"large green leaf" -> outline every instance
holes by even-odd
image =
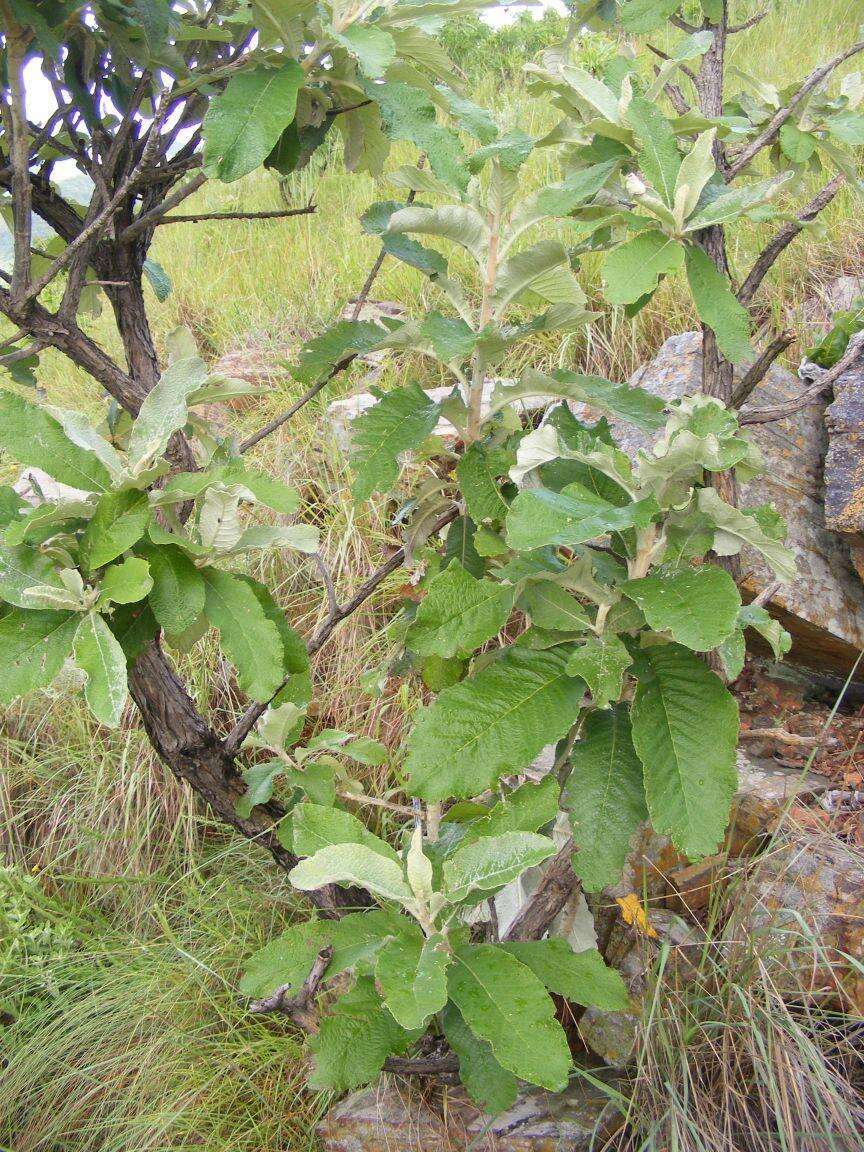
[[[585,684],[566,675],[566,655],[559,652],[541,652],[512,647],[472,678],[442,691],[434,703],[421,711],[408,741],[407,770],[411,792],[429,801],[478,795],[504,774],[526,768],[541,749],[565,734],[579,716]]]
[[[521,1079],[553,1091],[562,1091],[567,1085],[571,1059],[564,1031],[555,1018],[554,1005],[539,979],[526,966],[500,947],[485,944],[459,948],[448,972],[449,994],[472,1032],[491,1046],[495,1059]]]
[[[31,611],[13,608],[0,615],[0,703],[7,704],[19,696],[50,683],[57,674],[71,651],[80,616],[74,613],[47,611]]]
[[[621,418],[647,431],[658,431],[665,423],[665,401],[641,388],[624,384],[615,384],[599,376],[591,376],[560,369],[548,375],[529,368],[515,385],[497,385],[492,397],[493,411],[508,403],[532,397],[553,396],[587,405],[601,413]]]
[[[669,208],[673,208],[678,177],[682,161],[671,125],[657,106],[640,97],[634,97],[627,110],[627,119],[634,131],[640,146],[639,162],[641,170]]]
[[[587,684],[595,706],[602,709],[608,707],[609,703],[618,699],[621,693],[624,673],[633,661],[623,642],[615,634],[602,634],[598,636],[590,636],[574,650],[569,658],[567,667],[569,674],[581,677]]]
[[[394,937],[386,943],[378,954],[375,972],[377,984],[386,1006],[398,1024],[407,1029],[423,1028],[432,1015],[443,1008],[448,998],[446,974],[450,960],[448,952],[444,950],[442,937],[434,936],[426,940],[418,929]]]
[[[27,590],[37,585],[49,584],[60,589],[62,585],[56,575],[52,561],[36,547],[25,544],[14,547],[8,547],[0,543],[0,600],[24,608],[32,605],[26,594]]]
[[[455,903],[461,902],[474,890],[487,892],[501,887],[517,877],[528,868],[537,866],[556,853],[555,843],[547,837],[528,832],[512,831],[487,836],[459,848],[443,865],[445,890],[449,899]]]
[[[334,38],[358,63],[362,72],[371,79],[381,79],[396,56],[396,46],[393,38],[385,29],[372,25],[352,24],[340,33],[334,33]]]
[[[401,867],[372,849],[357,843],[333,844],[323,848],[294,867],[289,874],[290,881],[296,888],[306,891],[317,889],[333,883],[360,886],[375,895],[404,904],[412,903],[413,896],[403,877]]]
[[[571,547],[609,533],[636,526],[646,527],[659,509],[652,498],[617,507],[579,484],[570,484],[560,494],[544,488],[526,489],[518,494],[510,508],[506,522],[508,544],[515,550],[525,552],[551,545]]]
[[[426,235],[450,241],[464,247],[479,263],[483,258],[488,237],[488,228],[483,218],[475,209],[460,205],[444,205],[433,208],[414,206],[402,208],[390,217],[387,234],[413,233]]]
[[[692,858],[714,853],[728,825],[731,802],[737,785],[736,752],[738,733],[738,705],[717,676],[694,654],[674,643],[645,649],[639,655],[636,667],[638,686],[631,712],[633,743],[644,767],[645,791],[653,828],[660,834],[670,835],[677,849]]]
[[[553,774],[548,774],[538,784],[526,781],[494,805],[485,816],[471,822],[468,832],[471,837],[482,836],[499,836],[508,832],[536,832],[539,828],[554,823],[558,813],[559,786]]]
[[[657,230],[649,230],[634,237],[627,242],[615,248],[606,256],[602,269],[606,296],[610,303],[617,305],[631,305],[655,291],[660,277],[679,271],[684,263],[684,246]]]
[[[496,1115],[513,1106],[518,1096],[518,1081],[510,1071],[502,1067],[494,1057],[491,1046],[485,1041],[475,1036],[453,1004],[448,1004],[443,1013],[442,1022],[445,1037],[458,1059],[460,1080],[474,1102],[489,1114]]]
[[[460,489],[465,500],[469,516],[475,523],[480,524],[485,520],[498,521],[506,515],[508,504],[501,492],[499,477],[506,476],[510,466],[516,461],[514,455],[506,448],[489,448],[475,441],[461,456],[456,470]]]
[[[87,491],[106,491],[111,485],[110,474],[95,453],[72,442],[64,432],[59,422],[41,408],[12,393],[1,391],[0,396],[0,447],[18,464],[39,468],[61,483]]]
[[[391,846],[369,831],[361,821],[351,813],[338,808],[327,807],[307,802],[297,806],[291,814],[292,834],[291,846],[296,854],[302,856],[312,856],[322,848],[338,844],[360,844],[395,863],[399,861],[399,856]]]
[[[706,252],[694,245],[686,245],[687,276],[691,291],[700,319],[714,331],[719,349],[725,357],[734,363],[740,363],[753,356],[750,341],[750,315],[733,293],[726,278],[716,267]]]
[[[774,196],[780,187],[792,177],[792,172],[780,176],[732,188],[719,194],[687,221],[687,232],[699,231],[712,226],[726,224],[731,222],[747,212],[764,204]]]
[[[282,132],[294,119],[298,92],[304,81],[304,74],[297,61],[289,60],[275,68],[261,66],[241,72],[233,77],[222,92],[213,97],[203,121],[204,153],[204,168],[207,175],[225,182],[233,181],[253,171],[264,161],[276,144]]]
[[[629,998],[626,987],[619,973],[605,964],[599,951],[593,947],[575,953],[563,938],[508,943],[501,945],[506,951],[532,970],[549,991],[561,996],[573,1003],[601,1008],[606,1011],[620,1011],[628,1008]]]
[[[463,150],[456,133],[437,122],[435,105],[424,92],[401,81],[388,81],[382,84],[367,81],[364,86],[367,96],[377,103],[385,130],[393,140],[408,140],[427,155],[432,172],[446,183],[457,188],[466,189],[469,177]]]
[[[121,646],[101,616],[91,612],[81,620],[74,637],[74,662],[86,673],[85,698],[90,709],[100,722],[110,727],[116,727],[119,723],[128,695],[126,671],[126,658]]]
[[[82,562],[86,569],[93,571],[114,560],[140,540],[146,530],[150,517],[150,508],[146,493],[134,490],[105,493],[100,499],[95,512],[89,522],[81,540],[80,553]]]
[[[266,615],[253,591],[239,578],[227,572],[205,567],[200,573],[205,587],[204,612],[211,625],[219,630],[221,645],[236,669],[240,688],[255,700],[268,701],[279,687],[282,679],[284,654],[282,642],[277,627]]]
[[[676,641],[697,652],[706,652],[720,645],[735,629],[741,601],[737,586],[728,572],[715,565],[706,565],[698,569],[685,569],[668,573],[660,573],[641,579],[627,581],[620,590],[638,604],[651,628],[657,631],[668,631]]]
[[[313,385],[329,375],[342,362],[375,349],[387,335],[387,329],[370,321],[355,321],[348,320],[339,322],[305,344],[300,352],[297,365],[292,369],[292,374],[299,383]]]
[[[454,561],[430,582],[427,593],[406,636],[408,647],[422,656],[437,655],[444,657],[469,654],[497,634],[506,623],[511,611],[515,592],[514,587],[487,580],[475,580],[458,562]]]
[[[149,597],[150,605],[157,620],[169,635],[178,635],[189,629],[204,610],[205,586],[199,571],[188,557],[178,548],[170,544],[158,546],[146,543],[139,544],[137,550],[149,563],[153,584]]]
[[[371,977],[363,977],[346,993],[339,997],[330,1013],[322,1018],[319,1033],[310,1040],[310,1048],[314,1055],[314,1069],[308,1081],[311,1088],[343,1092],[376,1079],[388,1056],[404,1051],[413,1037],[402,1029],[384,1008]]]
[[[642,765],[633,746],[628,708],[622,704],[610,710],[593,712],[587,717],[579,740],[575,743],[570,757],[571,771],[562,794],[562,807],[568,811],[576,851],[573,857],[573,867],[588,892],[596,892],[620,879],[634,832],[648,814],[644,792]]]
[[[440,405],[431,399],[419,384],[414,383],[379,395],[379,401],[354,421],[352,433],[352,458],[356,474],[353,491],[356,502],[367,500],[375,491],[386,492],[394,485],[399,473],[398,457],[401,453],[416,447],[434,430],[439,418]]]
[[[537,580],[529,583],[520,597],[518,605],[520,609],[530,616],[532,623],[540,628],[569,632],[586,630],[591,624],[585,610],[576,598],[563,587],[549,580]]]
[[[207,368],[194,350],[182,345],[179,355],[173,357],[157,383],[144,399],[130,434],[128,452],[133,468],[157,459],[166,450],[171,436],[185,425],[188,413],[187,398],[207,381]]]
[[[625,0],[620,9],[620,17],[623,27],[630,33],[643,33],[652,32],[663,26],[670,16],[677,12],[681,5],[681,0]]]

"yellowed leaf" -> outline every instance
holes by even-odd
[[[651,938],[657,938],[658,934],[651,925],[648,916],[639,899],[635,893],[630,893],[624,897],[615,899],[621,910],[622,917],[627,924],[634,927],[637,931]]]

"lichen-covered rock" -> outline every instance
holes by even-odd
[[[829,834],[815,835],[791,833],[754,862],[740,894],[736,896],[727,936],[742,943],[735,946],[759,951],[760,963],[769,967],[772,979],[781,992],[800,995],[803,990],[815,998],[864,1014],[864,855]]]
[[[833,530],[859,537],[854,543],[860,546],[860,534],[864,531],[864,368],[860,363],[839,377],[834,386],[834,400],[825,413],[829,444],[825,465],[825,523]]]
[[[352,1093],[330,1110],[317,1129],[322,1148],[329,1152],[462,1152],[469,1147],[479,1152],[576,1152],[601,1147],[619,1123],[602,1091],[578,1080],[563,1093],[555,1094],[525,1087],[513,1107],[491,1121],[467,1102],[461,1089],[447,1090],[443,1098],[430,1100],[409,1086],[385,1079],[378,1085]]]
[[[740,486],[741,505],[751,507],[772,502],[789,524],[789,543],[797,558],[799,573],[795,582],[783,586],[769,608],[793,634],[793,658],[818,669],[849,673],[864,643],[864,586],[852,566],[845,541],[825,525],[823,470],[827,441],[824,419],[825,401],[815,400],[810,406],[780,421],[754,426],[752,432],[766,460],[765,475]],[[670,400],[699,391],[701,384],[702,357],[700,333],[690,332],[669,337],[654,360],[636,372],[631,382]],[[743,409],[774,404],[799,395],[804,385],[791,373],[775,364]],[[745,592],[755,595],[774,580],[760,556],[744,551]],[[614,429],[623,447],[630,453],[647,446],[646,435],[626,424]]]

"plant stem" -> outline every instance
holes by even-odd
[[[491,319],[492,313],[492,298],[494,293],[498,264],[498,251],[500,235],[500,214],[497,210],[489,216],[490,232],[487,259],[478,324],[478,333],[482,332]],[[468,418],[466,430],[466,442],[470,444],[478,439],[482,422],[482,411],[486,364],[486,356],[479,348],[475,348],[473,355],[473,370],[468,402]]]

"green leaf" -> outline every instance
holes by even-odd
[[[817,141],[812,133],[806,132],[793,123],[788,122],[781,127],[779,134],[779,142],[783,152],[793,163],[800,164],[806,163],[816,151]]]
[[[514,587],[486,580],[477,580],[466,572],[457,562],[453,562],[430,582],[427,593],[406,636],[406,645],[421,656],[436,655],[447,657],[469,654],[497,634],[506,623],[511,611],[514,597]]]
[[[374,1080],[381,1070],[388,1056],[405,1050],[412,1037],[401,1028],[384,1008],[371,977],[363,977],[346,993],[337,1000],[331,1012],[322,1018],[319,1033],[310,1040],[310,1048],[314,1055],[314,1070],[308,1081],[310,1088],[342,1092]]]
[[[579,67],[563,63],[560,69],[561,75],[570,87],[576,92],[580,99],[603,118],[614,124],[620,124],[621,120],[618,98],[612,89],[593,76],[591,72]]]
[[[370,321],[349,321],[339,322],[320,335],[305,343],[299,356],[297,365],[292,369],[292,374],[299,383],[313,385],[329,375],[343,360],[374,350],[388,334],[388,330]]]
[[[461,364],[473,351],[476,340],[475,334],[465,321],[458,317],[446,317],[435,311],[427,313],[420,328],[420,333],[423,338],[429,341],[436,356],[444,363],[456,362]]]
[[[424,92],[401,81],[389,81],[382,84],[367,82],[363,86],[367,96],[378,104],[384,129],[393,140],[408,140],[427,155],[432,172],[447,184],[463,190],[467,187],[469,176],[462,147],[456,134],[436,121],[436,110],[433,102]]]
[[[170,294],[172,286],[171,280],[163,267],[157,261],[147,258],[143,263],[142,270],[159,302],[165,302]]]
[[[482,261],[488,239],[488,228],[482,216],[474,209],[466,206],[449,204],[436,207],[404,207],[390,217],[387,234],[412,233],[427,235],[452,242],[462,247],[470,253],[478,263]]]
[[[605,185],[620,163],[617,158],[576,171],[560,184],[544,188],[518,205],[513,215],[507,237],[508,246],[528,228],[550,217],[566,217],[577,208],[593,199]]]
[[[375,491],[386,492],[393,486],[399,475],[399,453],[418,447],[434,429],[438,421],[440,405],[432,400],[417,383],[413,383],[379,396],[378,402],[354,421],[352,432],[353,460],[356,476],[352,491],[357,503],[367,500]]]
[[[485,565],[474,544],[476,526],[469,516],[458,516],[450,526],[447,532],[441,564],[448,565],[454,560],[467,572],[478,579],[484,577]]]
[[[675,14],[681,6],[681,0],[625,0],[620,9],[620,19],[623,27],[629,32],[634,34],[651,32],[663,26],[671,15]]]
[[[569,303],[581,305],[585,302],[584,293],[570,271],[569,258],[566,248],[560,242],[552,240],[542,240],[528,248],[518,251],[503,262],[499,269],[496,281],[494,300],[496,318],[503,317],[508,307],[519,300],[525,292],[532,291],[551,303]]]
[[[676,644],[648,648],[639,653],[636,671],[638,686],[631,712],[633,743],[643,764],[647,803],[653,827],[660,835],[670,835],[678,850],[692,858],[710,855],[721,841],[728,824],[732,798],[737,787],[736,752],[738,725],[738,705],[719,679],[698,657]]]
[[[690,151],[682,160],[675,186],[674,208],[680,213],[679,220],[686,220],[696,208],[703,191],[716,170],[713,154],[713,148],[716,137],[716,128],[700,134]]]
[[[628,581],[621,586],[621,592],[638,604],[651,628],[659,632],[668,631],[678,643],[698,652],[707,652],[721,644],[735,629],[741,601],[737,586],[727,571],[712,563],[697,569],[685,569]]]
[[[334,38],[358,63],[362,72],[371,79],[381,79],[396,56],[396,47],[393,37],[382,28],[371,25],[352,24],[340,33],[332,33]]]
[[[576,851],[572,857],[573,868],[587,892],[597,892],[620,879],[635,831],[648,815],[644,792],[643,769],[632,743],[630,717],[627,707],[622,704],[610,710],[593,712],[588,715],[579,740],[574,744],[570,758],[571,770],[562,795],[562,807],[568,812]]]
[[[462,129],[467,132],[483,145],[491,143],[498,135],[498,128],[490,114],[486,109],[482,108],[455,92],[445,84],[441,83],[436,85],[437,90],[446,98],[451,114],[455,117]]]
[[[589,628],[589,620],[584,608],[575,597],[564,588],[548,580],[537,580],[527,585],[519,600],[519,608],[530,616],[532,623],[540,628],[564,631],[581,631]]]
[[[515,129],[499,136],[494,140],[473,152],[468,159],[468,167],[472,174],[480,172],[484,164],[490,160],[497,160],[501,167],[511,173],[516,173],[533,151],[534,139],[519,129]]]
[[[670,209],[674,206],[675,192],[682,160],[672,126],[657,106],[638,96],[632,99],[626,113],[627,119],[634,131],[640,146],[639,163],[642,172]]]
[[[617,507],[579,484],[569,484],[559,493],[544,488],[526,489],[517,495],[508,513],[506,522],[507,540],[511,548],[521,552],[531,551],[549,545],[572,547],[608,533],[632,527],[647,527],[659,510],[653,497]]]
[[[82,564],[91,572],[109,563],[134,545],[145,533],[150,517],[150,507],[146,493],[134,490],[103,494],[94,512],[81,539],[80,552]]]
[[[413,896],[403,877],[401,867],[372,849],[357,843],[333,844],[323,848],[294,867],[289,873],[289,879],[296,888],[306,891],[317,889],[332,883],[360,886],[375,895],[406,905],[413,901]]]
[[[699,490],[697,499],[698,510],[709,519],[715,527],[713,549],[719,555],[737,555],[744,545],[752,547],[762,554],[779,580],[786,581],[794,580],[797,571],[794,554],[781,543],[764,531],[755,517],[725,503],[712,487]]]
[[[85,698],[91,711],[100,722],[110,727],[118,727],[128,694],[126,670],[126,659],[122,648],[102,617],[92,611],[81,620],[74,637],[74,661],[86,674]]]
[[[600,1008],[605,1011],[623,1011],[629,1007],[629,996],[621,975],[605,964],[600,952],[593,947],[575,953],[563,938],[506,943],[501,946],[523,964],[532,970],[549,991],[561,996],[572,1003]]]
[[[199,571],[188,557],[178,547],[168,544],[158,546],[145,542],[138,545],[138,551],[148,562],[153,583],[149,601],[154,614],[161,627],[170,635],[179,635],[191,627],[204,610],[205,596],[204,582]]]
[[[780,660],[791,650],[792,642],[790,634],[785,630],[780,622],[771,617],[766,609],[755,605],[747,605],[741,608],[738,618],[739,624],[743,627],[754,628],[771,647],[775,660]]]
[[[270,800],[273,794],[275,781],[285,770],[286,764],[278,758],[252,765],[244,774],[244,780],[247,790],[235,803],[235,810],[238,816],[245,819],[249,818],[254,807]]]
[[[524,770],[545,745],[563,736],[575,722],[581,707],[585,685],[565,674],[566,656],[559,652],[540,652],[511,647],[472,678],[444,690],[432,705],[421,710],[407,744],[408,757],[406,766],[411,793],[429,801],[478,795],[504,774]]]
[[[539,980],[527,967],[503,949],[486,944],[458,949],[448,973],[449,994],[471,1031],[491,1046],[495,1059],[521,1079],[553,1091],[562,1091],[567,1085],[571,1059],[565,1035],[555,1016],[553,1003]]]
[[[26,544],[11,548],[0,543],[0,600],[24,608],[32,607],[26,591],[37,585],[49,584],[60,589],[62,585],[57,577],[53,562],[37,548]]]
[[[452,1004],[448,1004],[443,1013],[442,1022],[445,1037],[458,1059],[460,1079],[472,1100],[488,1114],[496,1115],[515,1105],[518,1093],[518,1081],[512,1073],[502,1067],[495,1058],[490,1044],[474,1035],[459,1012]]]
[[[447,271],[447,261],[440,253],[421,244],[402,233],[391,234],[387,231],[390,220],[394,213],[404,208],[404,203],[393,201],[386,201],[371,205],[361,218],[361,225],[366,232],[380,237],[383,247],[387,253],[431,277],[445,275]]]
[[[266,701],[277,691],[281,683],[284,655],[282,643],[277,627],[266,615],[254,593],[241,579],[227,572],[205,567],[200,573],[205,589],[204,612],[211,625],[219,630],[221,646],[236,669],[240,688],[255,700]]]
[[[136,557],[131,557],[120,563],[111,565],[103,572],[100,584],[100,603],[111,602],[118,604],[128,604],[135,603],[145,598],[154,586],[147,561]]]
[[[419,930],[391,938],[378,954],[375,972],[376,981],[385,1005],[399,1025],[408,1030],[425,1027],[430,1017],[444,1007],[448,998],[446,973],[450,962],[448,953],[441,947],[443,940],[439,935],[425,940]]]
[[[705,251],[692,245],[686,245],[687,275],[696,308],[701,320],[714,331],[719,349],[725,357],[735,363],[740,363],[753,355],[750,339],[750,315],[730,289],[728,282]]]
[[[297,61],[289,60],[277,68],[257,67],[243,71],[231,78],[224,90],[212,98],[203,122],[202,130],[204,141],[204,170],[209,177],[229,182],[246,175],[261,165],[276,144],[282,132],[294,119],[298,92],[304,81],[304,74]]]
[[[514,462],[514,456],[509,450],[502,448],[488,448],[476,441],[462,454],[456,469],[457,478],[470,517],[478,525],[485,520],[499,521],[506,515],[508,504],[501,492],[498,478],[507,475],[509,468]]]
[[[103,464],[92,451],[87,450],[72,442],[64,432],[59,422],[41,408],[12,393],[0,391],[0,446],[13,460],[22,465],[41,469],[58,482],[87,491],[106,491],[111,486],[111,476]]]
[[[7,704],[21,695],[49,684],[57,674],[71,651],[75,632],[80,620],[78,613],[46,611],[31,611],[13,608],[0,615],[0,703]]]
[[[558,813],[559,786],[553,774],[549,774],[538,783],[525,782],[493,806],[486,815],[471,822],[469,833],[472,838],[478,836],[498,836],[511,832],[535,832],[540,828],[555,821]]]
[[[130,436],[128,455],[133,468],[142,466],[160,457],[166,449],[173,433],[183,428],[187,419],[187,398],[203,385],[208,377],[206,367],[197,354],[188,355],[184,354],[172,360],[156,384],[143,401]]]
[[[323,848],[340,844],[359,844],[395,863],[399,862],[399,856],[391,846],[369,831],[356,816],[341,809],[325,807],[307,802],[297,806],[291,814],[291,821],[293,834],[291,846],[298,856],[311,856]]]
[[[729,223],[747,212],[768,202],[781,186],[789,180],[793,174],[788,173],[780,176],[733,188],[718,195],[687,222],[687,232],[698,231],[715,225]]]
[[[451,902],[458,903],[466,899],[473,890],[484,892],[498,889],[517,877],[528,868],[538,865],[556,853],[555,843],[547,837],[528,832],[513,831],[484,837],[457,849],[453,856],[444,863],[443,869],[445,892]]]
[[[826,120],[826,126],[830,134],[842,143],[854,147],[864,145],[864,116],[851,110],[847,110],[833,115]]]
[[[716,650],[716,655],[719,660],[722,673],[727,683],[733,683],[740,675],[743,670],[746,659],[746,645],[744,633],[741,628],[736,628],[733,632]]]
[[[612,701],[616,701],[621,696],[624,672],[632,663],[632,659],[625,645],[615,634],[602,634],[590,637],[573,652],[568,659],[567,670],[570,675],[581,677],[587,684],[595,706],[601,709],[607,708]]]
[[[634,237],[627,242],[615,248],[606,256],[602,269],[606,297],[613,305],[627,305],[632,304],[654,291],[661,277],[678,271],[684,264],[684,246],[656,230],[649,230]]]

